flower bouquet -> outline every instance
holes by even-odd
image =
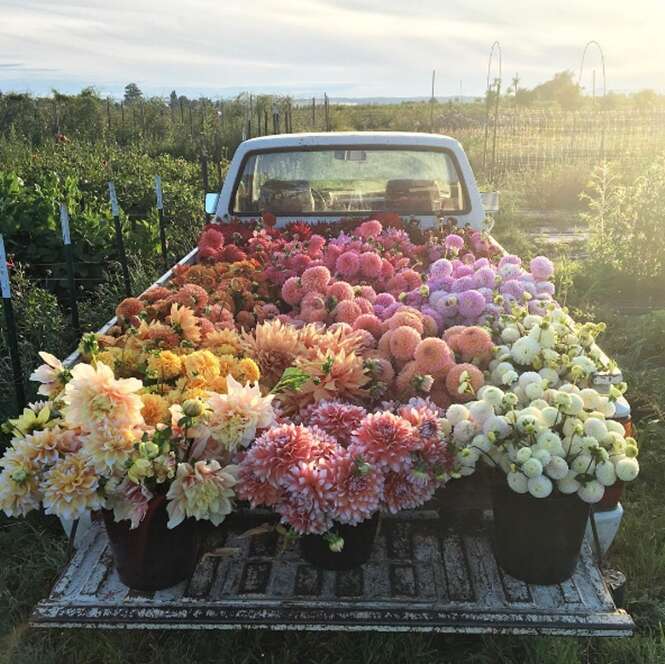
[[[237,448],[248,444],[259,430],[273,423],[272,396],[263,397],[257,385],[241,384],[229,373],[225,378],[226,393],[202,392],[200,396],[188,396],[190,389],[202,390],[206,381],[220,378],[214,373],[196,372],[197,389],[190,386],[186,377],[178,389],[174,370],[157,382],[135,378],[116,378],[112,369],[97,358],[95,350],[91,364],[81,363],[68,370],[55,358],[43,352],[44,365],[32,376],[43,383],[39,390],[50,400],[30,405],[18,419],[8,421],[6,428],[13,434],[12,443],[0,461],[0,506],[8,515],[21,516],[43,505],[44,512],[74,521],[89,511],[102,510],[121,579],[129,586],[149,591],[169,586],[190,575],[196,565],[200,540],[199,520],[218,526],[233,509],[238,468],[230,462]],[[161,358],[161,364],[170,366],[181,363],[184,374],[194,365],[201,368],[194,354]]]
[[[565,383],[557,388],[547,388],[547,381],[534,371],[520,375],[518,391],[505,392],[495,386],[485,386],[479,391],[477,400],[465,405],[452,405],[445,414],[464,474],[472,473],[478,461],[483,460],[497,470],[498,476],[493,489],[493,501],[496,556],[500,565],[513,576],[531,583],[551,584],[560,582],[571,575],[577,562],[591,504],[601,501],[606,488],[617,482],[634,480],[639,471],[636,441],[625,435],[623,425],[606,417],[613,410],[612,397],[599,394],[596,390]]]

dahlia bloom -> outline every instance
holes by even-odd
[[[331,278],[331,274],[327,267],[323,266],[308,267],[303,273],[301,277],[301,281],[302,289],[306,292],[310,292],[325,293],[328,284]]]
[[[475,398],[476,393],[484,383],[484,377],[482,372],[474,365],[466,363],[453,365],[446,375],[446,387],[451,397],[454,401],[469,401]]]
[[[149,503],[153,496],[149,489],[142,483],[137,484],[126,478],[119,482],[108,482],[105,488],[106,497],[106,508],[113,511],[115,522],[129,520],[131,529],[137,528],[147,512]]]
[[[199,342],[201,337],[200,330],[198,326],[198,320],[191,309],[174,303],[171,307],[170,312],[169,321],[171,325],[182,338],[193,343]]]
[[[93,429],[91,433],[82,437],[81,455],[86,459],[99,474],[111,474],[117,471],[122,471],[129,460],[135,445],[140,439],[140,432],[135,429],[99,426]]]
[[[344,446],[348,446],[351,440],[351,434],[360,424],[367,413],[363,407],[338,401],[320,401],[307,414],[307,423],[311,426],[317,426]]]
[[[104,505],[104,501],[99,491],[99,475],[82,451],[76,453],[66,455],[52,466],[50,470],[45,473],[41,488],[43,492],[43,503],[46,514],[54,514],[63,518],[73,520],[80,517],[87,511],[101,509]]]
[[[392,330],[390,337],[390,351],[395,358],[402,360],[409,360],[413,358],[416,349],[422,340],[419,332],[414,328],[403,325]]]
[[[38,353],[44,363],[35,370],[30,376],[30,380],[41,383],[37,391],[38,394],[48,397],[52,397],[58,394],[63,388],[65,384],[66,371],[64,366],[61,361],[51,354],[43,351]]]
[[[228,375],[226,380],[227,386],[227,394],[211,393],[207,401],[209,411],[205,419],[205,425],[210,436],[229,449],[233,450],[240,446],[246,447],[255,439],[257,429],[263,429],[273,425],[275,418],[272,403],[274,395],[263,396],[257,383],[241,385],[232,375]],[[230,439],[228,435],[230,429],[226,426],[229,421],[242,422],[242,427],[235,429],[237,435]]]
[[[416,363],[415,367],[418,372],[430,374],[434,376],[446,371],[447,368],[454,363],[453,355],[447,343],[441,339],[430,337],[419,342],[414,351],[414,355]]]
[[[399,472],[391,471],[386,474],[384,488],[383,505],[386,510],[393,514],[405,509],[414,509],[421,506],[433,497],[436,487],[433,482],[428,482],[422,483],[414,481],[409,471]]]
[[[378,510],[383,497],[384,475],[377,467],[371,466],[356,458],[347,451],[333,456],[332,469],[335,484],[334,501],[334,519],[340,523],[355,525],[372,517]]]
[[[354,251],[346,251],[340,255],[336,262],[335,267],[336,271],[342,276],[347,278],[355,276],[358,272],[360,268],[360,261],[358,253]]]
[[[196,462],[193,466],[188,463],[178,463],[176,476],[167,493],[168,528],[174,528],[186,518],[192,517],[198,520],[209,520],[217,527],[233,509],[234,487],[237,481],[237,467],[231,465],[223,467],[215,460],[202,460]]]
[[[410,456],[413,451],[417,450],[421,442],[414,427],[405,419],[388,412],[381,412],[368,415],[353,433],[352,440],[349,450],[353,454],[372,464],[398,471],[408,468],[411,460]]]
[[[144,424],[141,414],[143,403],[137,392],[143,387],[140,380],[134,378],[124,379],[115,379],[112,369],[98,361],[96,366],[80,363],[71,370],[72,379],[66,385],[63,397],[65,405],[63,412],[65,423],[72,428],[79,427],[86,431],[92,431],[99,427],[126,429]]]
[[[383,229],[381,223],[377,220],[369,220],[362,223],[355,231],[357,235],[365,239],[374,238],[380,235]]]

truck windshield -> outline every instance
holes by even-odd
[[[233,214],[258,214],[267,211],[277,215],[315,216],[380,211],[393,211],[401,214],[428,215],[444,212],[448,214],[460,213],[467,208],[466,191],[456,163],[450,153],[444,150],[376,147],[348,148],[331,147],[299,150],[254,152],[246,158],[233,195]]]

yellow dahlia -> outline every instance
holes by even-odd
[[[192,517],[198,520],[209,520],[217,527],[233,509],[234,488],[236,481],[237,466],[222,467],[216,460],[201,460],[192,465],[185,463],[178,464],[176,476],[167,494],[167,509],[169,516],[168,527],[173,528],[180,524],[186,517]]]
[[[103,507],[104,502],[99,492],[99,478],[94,468],[81,451],[73,454],[66,455],[59,461],[46,473],[41,487],[43,491],[43,502],[46,514],[53,514],[68,519],[77,519],[89,510],[96,510]]]
[[[140,434],[135,430],[128,428],[124,429],[100,427],[93,432],[83,437],[81,451],[83,455],[99,473],[112,473],[123,468],[134,450],[134,446],[140,439]]]
[[[38,480],[38,469],[34,463],[26,459],[15,458],[0,474],[0,509],[8,516],[24,516],[33,510],[39,508],[41,497]]]
[[[141,413],[145,422],[149,426],[154,426],[159,423],[167,423],[169,418],[169,405],[167,399],[157,394],[148,393],[140,395],[143,403],[143,407]]]
[[[142,424],[141,408],[143,404],[137,393],[142,387],[141,381],[134,378],[116,379],[111,369],[99,361],[94,368],[87,364],[78,364],[71,370],[72,378],[65,387],[63,399],[65,406],[63,411],[65,423],[71,428],[79,427],[86,431],[92,431],[101,426],[128,428]]]
[[[187,376],[190,380],[197,380],[208,381],[220,375],[220,363],[217,357],[208,350],[198,350],[182,358],[184,369]]]
[[[165,381],[171,380],[180,376],[183,370],[182,359],[178,354],[168,350],[157,353],[153,353],[148,356],[146,375],[150,378]]]
[[[260,371],[258,366],[255,361],[250,358],[244,358],[238,362],[231,373],[236,380],[247,383],[256,383],[260,378]]]

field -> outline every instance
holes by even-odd
[[[502,127],[495,165],[482,169],[483,129],[460,128],[460,138],[468,144],[482,183],[501,188],[503,211],[497,216],[494,234],[506,248],[526,258],[544,250],[557,262],[558,297],[582,319],[604,320],[609,324],[600,344],[624,369],[639,434],[642,474],[622,500],[627,513],[609,561],[628,575],[627,606],[639,626],[636,638],[625,640],[497,637],[493,638],[390,634],[286,634],[263,632],[213,633],[129,633],[31,630],[26,626],[32,606],[47,593],[66,558],[66,541],[55,518],[36,517],[19,521],[0,517],[0,662],[54,664],[209,662],[333,663],[338,662],[447,662],[569,664],[577,662],[642,664],[665,662],[665,510],[662,496],[665,469],[665,259],[665,159],[655,156],[664,146],[661,115],[650,114],[623,144],[607,142],[608,153],[581,147],[595,145],[602,131],[590,126],[577,136],[579,159],[570,151],[572,118],[528,123],[529,143]],[[165,120],[163,136],[146,131],[145,111],[102,107],[98,114],[102,128],[124,125],[127,135],[121,141],[71,136],[70,143],[39,138],[34,145],[27,137],[8,130],[0,141],[0,225],[15,265],[12,277],[25,374],[29,372],[41,347],[62,356],[75,346],[57,224],[57,201],[66,199],[70,207],[77,253],[77,281],[83,329],[95,329],[110,316],[124,292],[106,208],[105,180],[113,176],[120,195],[135,292],[152,281],[161,269],[151,177],[158,172],[164,180],[170,258],[180,257],[193,243],[201,224],[202,179],[195,125],[209,138],[207,176],[211,189],[223,175],[226,156],[242,135],[243,106],[228,108],[228,134],[211,131],[205,114],[190,118],[183,104],[156,114]],[[378,107],[363,115],[360,109],[330,108],[328,122],[335,128],[427,129],[428,107],[409,112],[393,107]],[[0,387],[6,415],[13,411],[11,381],[3,336]],[[311,109],[297,108],[286,122],[300,130]],[[180,147],[176,143],[178,127],[191,129]],[[542,243],[565,232],[570,243]],[[265,128],[269,106],[256,113]],[[324,125],[323,109],[318,108],[316,122]],[[64,132],[67,115],[56,117]],[[646,148],[648,126],[655,127]],[[600,162],[602,156],[614,158],[609,165]]]

